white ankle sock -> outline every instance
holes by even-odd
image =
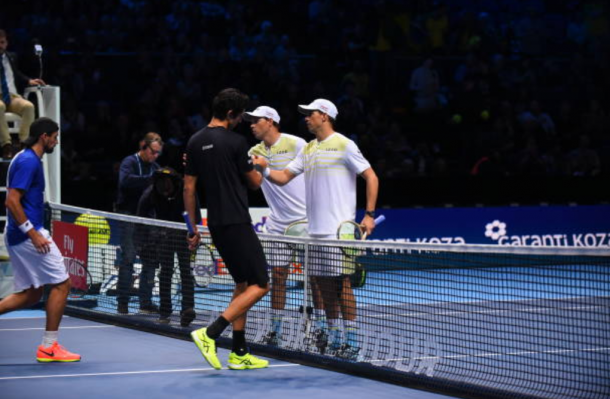
[[[54,342],[58,340],[58,331],[45,331],[44,335],[43,336],[42,345],[43,347],[47,347],[51,346]]]

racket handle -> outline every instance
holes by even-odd
[[[376,225],[378,225],[385,221],[386,219],[385,215],[381,215],[374,219]]]
[[[189,216],[188,212],[184,211],[182,214],[183,217],[187,226],[188,231],[190,236],[196,235],[195,234],[194,229]]]
[[[380,224],[386,220],[386,219],[385,215],[381,215],[374,219],[374,221],[376,226]],[[364,240],[366,240],[368,233],[366,232],[364,232],[361,239]]]

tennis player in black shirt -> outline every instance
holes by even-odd
[[[268,361],[260,359],[250,354],[245,338],[246,315],[248,310],[269,292],[267,265],[261,244],[251,225],[247,195],[247,188],[255,190],[261,186],[263,178],[254,168],[248,153],[249,147],[245,138],[231,130],[240,122],[248,101],[248,96],[236,89],[224,89],[213,100],[213,117],[208,126],[193,135],[188,143],[184,188],[184,205],[194,226],[197,188],[201,188],[200,197],[207,199],[208,225],[213,241],[236,284],[232,300],[224,312],[208,327],[196,330],[191,333],[192,338],[210,365],[216,369],[223,368],[216,354],[216,340],[229,324],[233,324],[233,344],[227,366],[232,369],[255,369],[267,367]],[[187,239],[191,250],[199,244],[200,235],[196,234]]]

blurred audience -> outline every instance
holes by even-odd
[[[160,162],[182,171],[180,154],[189,137],[210,119],[207,99],[224,87],[237,87],[251,95],[251,109],[263,101],[282,111],[284,128],[310,139],[295,106],[307,98],[334,98],[339,107],[337,130],[356,140],[382,178],[454,176],[591,176],[610,173],[609,100],[610,85],[609,68],[610,21],[607,2],[599,0],[513,2],[508,0],[493,1],[303,0],[228,1],[160,0],[112,0],[101,2],[78,0],[35,1],[35,7],[19,1],[0,15],[0,25],[10,34],[12,47],[21,54],[31,53],[31,43],[42,42],[45,47],[45,78],[49,84],[61,86],[65,179],[117,182],[112,165],[130,153],[130,145],[147,131],[160,131],[168,140]],[[23,71],[37,71],[34,55],[23,58]]]

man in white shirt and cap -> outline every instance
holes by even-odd
[[[305,119],[308,130],[317,137],[308,143],[283,170],[273,170],[267,167],[267,162],[261,157],[255,158],[254,162],[263,168],[263,175],[272,182],[279,185],[285,185],[301,174],[305,175],[307,217],[309,222],[309,236],[321,239],[336,239],[336,232],[341,222],[355,219],[356,205],[356,176],[362,176],[366,182],[366,213],[360,224],[369,236],[375,228],[374,216],[379,185],[377,176],[367,160],[363,156],[355,143],[344,135],[335,131],[334,126],[338,113],[336,106],[326,99],[318,99],[307,105],[299,105],[299,111],[306,115]],[[358,334],[356,303],[349,277],[343,273],[343,262],[313,261],[311,273],[318,282],[322,295],[330,332],[330,344],[329,349],[339,355],[352,359],[357,359],[361,344]],[[345,340],[342,339],[339,321],[339,312],[342,316],[345,332]]]

